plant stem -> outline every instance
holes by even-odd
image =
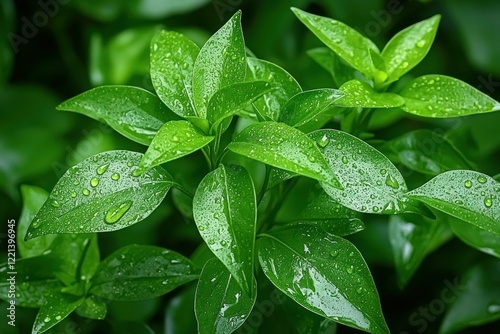
[[[267,165],[265,165],[266,170],[265,175],[264,181],[262,186],[259,192],[257,199],[257,206],[261,202],[267,190],[268,185],[272,168]]]

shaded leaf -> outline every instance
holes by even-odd
[[[460,80],[450,77],[442,75],[426,75],[417,78],[410,82],[399,94],[405,99],[405,104],[401,107],[404,111],[421,116],[428,117],[439,118],[454,117],[496,111],[500,110],[500,104],[482,92]]]
[[[284,105],[280,115],[280,121],[294,127],[299,127],[305,124],[323,112],[332,105],[342,96],[342,93],[337,90],[331,89],[317,89],[299,93],[294,96]]]
[[[478,172],[463,170],[456,170],[443,173],[435,177],[420,187],[407,193],[408,197],[416,199],[423,202],[428,205],[492,233],[500,236],[500,226],[498,223],[500,220],[500,183],[488,176]]]
[[[107,124],[115,130],[126,137],[141,144],[148,145],[160,127],[166,122],[175,118],[173,113],[162,103],[158,97],[148,91],[140,88],[128,86],[102,86],[90,90],[74,97],[64,102],[57,107],[58,110],[63,110],[77,112]]]
[[[213,258],[206,263],[200,275],[196,292],[195,303],[195,310],[198,323],[198,333],[217,334],[232,333],[242,325],[250,314],[254,305],[256,297],[255,288],[250,296],[244,291],[225,267],[218,259]]]
[[[259,59],[249,57],[247,60],[249,70],[247,76],[247,80],[264,80],[277,86],[277,89],[264,95],[264,96],[253,103],[254,107],[263,120],[273,120],[277,121],[279,119],[280,111],[289,99],[296,94],[302,91],[301,87],[297,82],[287,71],[275,64]]]
[[[300,131],[296,129],[281,123],[269,122],[263,122],[248,126],[228,145],[228,149],[234,152],[284,170],[299,174],[328,183],[334,187],[342,188],[335,175],[330,169],[325,159],[313,141]]]
[[[464,242],[470,246],[475,248],[484,253],[500,258],[500,236],[491,232],[489,232],[483,229],[467,223],[459,219],[450,219],[448,222],[450,227],[454,234]]]
[[[323,68],[331,74],[336,84],[336,87],[340,87],[346,82],[351,80],[355,78],[361,80],[362,74],[353,68],[348,65],[336,54],[328,48],[324,47],[320,47],[305,51],[311,58]]]
[[[33,327],[32,334],[43,333],[57,324],[67,317],[70,314],[85,300],[80,295],[80,297],[68,295],[60,292],[54,292],[46,297],[45,303],[41,307],[34,322]]]
[[[256,222],[256,197],[253,182],[246,170],[240,166],[226,166],[222,165],[207,175],[200,183],[193,199],[193,213],[196,224],[201,235],[212,251],[226,267],[237,282],[248,295],[252,292],[253,284],[254,249]]]
[[[153,246],[130,245],[116,251],[105,259],[101,264],[92,281],[91,293],[110,300],[140,300],[153,298],[163,295],[179,286],[198,278],[198,271],[188,259],[178,253],[162,248]]]
[[[171,176],[161,168],[155,168],[140,176],[132,176],[143,154],[127,151],[108,151],[86,159],[77,165],[69,169],[56,184],[49,197],[31,223],[26,236],[26,241],[43,234],[64,233],[82,233],[111,231],[123,228],[136,223],[147,217],[161,202],[173,183]]]
[[[159,97],[172,111],[181,116],[197,116],[193,95],[192,87],[194,64],[200,50],[198,46],[192,41],[180,33],[169,31],[160,31],[154,37],[151,42],[150,58],[151,66],[150,70],[152,83]]]
[[[316,227],[304,226],[294,229],[288,229],[264,235],[258,242],[258,255],[263,271],[273,284],[288,296],[307,309],[315,313],[342,324],[374,333],[389,333],[388,329],[382,314],[376,288],[367,266],[358,250],[348,241],[339,237],[328,234]]]
[[[94,295],[89,295],[84,301],[76,310],[77,314],[80,316],[91,319],[101,320],[105,319],[107,311],[107,304],[100,298]]]

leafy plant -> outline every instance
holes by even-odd
[[[435,38],[441,16],[434,16],[400,31],[380,50],[373,42],[341,22],[291,8],[296,17],[327,46],[310,50],[309,55],[331,74],[337,87],[303,91],[297,81],[280,66],[252,56],[245,46],[238,12],[200,48],[181,33],[158,31],[151,41],[151,78],[156,94],[131,86],[100,86],[62,103],[57,109],[80,113],[105,123],[132,141],[147,146],[144,154],[128,151],[108,151],[93,156],[68,169],[49,194],[36,187],[23,187],[24,209],[19,223],[18,242],[22,258],[17,264],[18,277],[27,277],[18,287],[17,305],[40,308],[32,333],[43,333],[75,311],[84,318],[105,319],[108,301],[149,300],[197,279],[194,307],[200,333],[231,333],[245,324],[260,294],[269,292],[271,282],[286,311],[302,316],[294,319],[297,332],[312,333],[327,328],[335,332],[334,322],[372,333],[389,333],[372,275],[359,250],[347,239],[364,228],[362,221],[373,215],[389,215],[389,236],[394,251],[400,286],[406,285],[426,255],[455,234],[471,246],[498,257],[500,232],[500,183],[488,175],[473,170],[473,166],[448,139],[428,130],[416,130],[382,143],[374,140],[368,126],[375,110],[402,110],[406,113],[429,118],[446,118],[499,111],[500,103],[458,79],[436,74],[420,76],[409,81],[399,80],[426,56]],[[171,195],[186,219],[193,219],[203,241],[191,259],[168,249],[146,245],[129,245],[100,260],[96,233],[119,230],[142,221],[159,206],[171,188],[179,190]],[[198,159],[199,150],[206,161],[204,177],[194,186],[185,180],[198,178],[187,173],[176,179],[161,166],[175,159]],[[452,314],[462,314],[468,299],[464,294],[443,323],[443,334],[478,321],[491,321],[491,305],[485,302],[478,311],[460,322]],[[295,214],[283,220],[289,195],[304,188],[307,192]],[[497,263],[473,269],[466,278],[474,281],[496,270]],[[412,190],[395,164],[401,164],[419,175]],[[8,299],[7,263],[0,270],[0,297]],[[425,150],[417,144],[430,135],[436,137],[434,150]]]

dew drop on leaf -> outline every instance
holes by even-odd
[[[470,180],[466,180],[464,183],[465,187],[467,188],[471,188],[472,186],[472,181]]]
[[[61,320],[62,317],[59,315],[54,318],[58,321]],[[84,277],[84,276],[83,275],[83,277]]]
[[[97,186],[99,183],[99,179],[95,177],[91,179],[90,183],[92,187],[97,187]]]
[[[80,184],[81,183],[77,180],[76,180],[72,183],[76,186]]]
[[[105,222],[109,224],[111,224],[115,223],[120,219],[122,218],[125,213],[129,210],[133,202],[129,200],[114,206],[109,209],[106,213],[105,218]]]
[[[109,164],[110,163],[99,166],[96,170],[97,174],[100,175],[104,174],[108,169],[109,168]]]
[[[484,205],[488,208],[490,208],[491,207],[493,203],[491,202],[493,202],[491,197],[488,197],[484,198]]]
[[[50,200],[50,205],[57,208],[58,207],[60,206],[59,202],[57,200],[53,199]]]
[[[174,142],[179,142],[179,138],[178,137],[174,135],[171,140]]]
[[[317,145],[322,148],[324,148],[329,144],[330,140],[326,134],[321,137],[321,138],[317,140]]]
[[[343,156],[341,159],[344,164],[347,164],[348,162],[348,160],[346,156]]]
[[[478,182],[483,184],[487,182],[487,179],[483,176],[478,176],[477,181],[478,179]]]
[[[379,210],[380,209],[376,206],[373,206],[372,210],[375,212],[378,212]]]
[[[398,182],[391,174],[387,175],[385,183],[389,186],[393,188],[394,189],[399,189],[399,185],[400,186]]]
[[[347,268],[347,272],[348,274],[352,274],[353,272],[353,266],[352,265],[348,267]]]
[[[338,256],[338,252],[336,249],[335,251],[333,251],[329,254],[334,258]]]
[[[127,166],[130,167],[134,166],[133,165],[133,162],[129,161],[128,163],[127,161]]]
[[[198,229],[200,231],[204,231],[205,229],[205,227],[203,226],[199,226]]]
[[[381,169],[380,172],[381,175],[385,175],[387,173],[386,169]]]
[[[111,175],[111,179],[116,181],[117,180],[121,179],[120,178],[120,174],[116,173],[114,173]]]
[[[84,188],[82,191],[83,195],[88,196],[90,195],[90,191],[88,189]]]
[[[357,287],[359,288],[355,291],[359,294],[361,294],[363,292],[363,288],[361,287]]]
[[[77,194],[76,192],[72,192],[71,195],[72,198],[74,198],[78,195]]]
[[[48,317],[47,316],[44,320],[45,323],[47,323],[51,321],[52,320]]]
[[[308,159],[310,162],[315,162],[316,159],[312,156],[309,156]]]
[[[425,40],[420,40],[416,45],[421,48],[425,46],[426,42]]]

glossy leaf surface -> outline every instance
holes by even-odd
[[[400,106],[404,104],[404,99],[393,93],[378,93],[366,83],[356,80],[350,80],[342,85],[339,89],[343,94],[343,95],[340,99],[336,101],[336,104],[346,107],[378,108],[391,108]]]

